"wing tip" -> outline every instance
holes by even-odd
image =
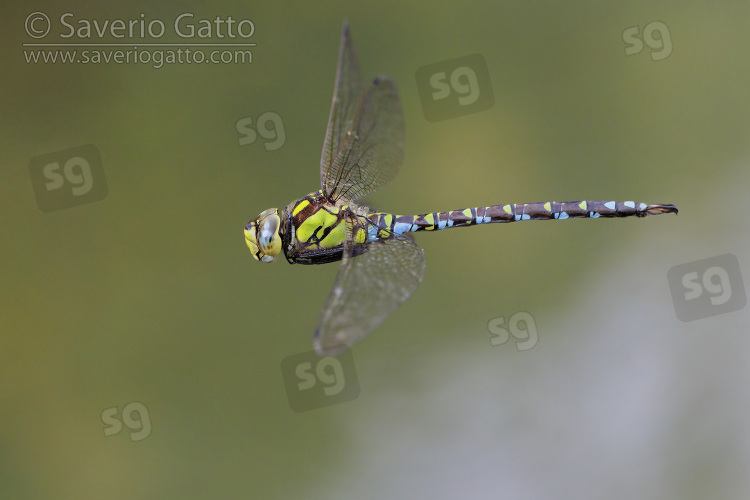
[[[321,357],[326,357],[337,356],[351,347],[348,344],[344,343],[323,344],[320,333],[320,328],[318,327],[315,331],[313,341],[313,347],[316,353]]]
[[[335,357],[346,351],[351,348],[346,344],[337,344],[326,346],[322,345],[317,338],[313,342],[313,346],[316,353],[321,357]]]

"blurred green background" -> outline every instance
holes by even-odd
[[[748,2],[458,2],[418,3],[137,2],[103,7],[90,2],[38,2],[32,7],[2,6],[1,228],[0,413],[0,497],[6,499],[199,498],[747,498],[750,493],[748,308],[684,324],[676,318],[666,272],[673,266],[732,252],[747,274],[750,101]],[[361,391],[355,400],[298,414],[289,408],[281,370],[282,359],[310,350],[312,333],[336,272],[336,266],[258,265],[241,237],[244,224],[267,207],[280,207],[320,187],[318,166],[331,97],[342,20],[348,19],[365,75],[388,74],[398,83],[406,122],[406,159],[401,175],[369,200],[378,208],[399,213],[419,213],[495,203],[593,199],[677,204],[680,216],[502,225],[417,235],[428,261],[424,283],[409,301],[353,352]],[[161,19],[169,29],[176,16],[189,11],[198,19],[251,19],[255,26],[252,64],[99,64],[27,63],[25,20],[34,11],[44,12],[58,28],[63,12],[79,19]],[[414,72],[425,65],[476,53],[486,59],[495,100],[490,110],[437,122],[424,119]],[[31,158],[92,143],[101,153],[108,191],[101,201],[45,213],[38,209],[29,171]],[[491,346],[489,322],[530,311],[540,335],[537,347],[520,353],[513,342]],[[241,146],[236,123],[269,112],[281,117],[286,137],[282,147],[268,152],[262,139]],[[102,412],[134,402],[147,407],[151,433],[133,442],[128,428],[106,437]],[[622,32],[658,21],[668,26],[673,52],[663,60],[652,46],[628,57]],[[61,41],[54,27],[47,40]],[[181,42],[168,34],[160,42]]]

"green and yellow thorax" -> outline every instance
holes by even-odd
[[[355,235],[353,239],[355,243],[364,243],[368,240],[367,225],[367,216],[370,212],[365,208],[350,204],[338,204],[326,198],[322,191],[317,191],[291,203],[279,214],[277,209],[269,209],[260,214],[256,220],[248,223],[245,229],[245,242],[257,260],[272,262],[282,249],[289,263],[318,264],[341,260],[347,232],[347,222]]]

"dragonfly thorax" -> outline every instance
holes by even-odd
[[[278,209],[272,208],[264,211],[258,216],[256,220],[248,222],[244,231],[246,243],[252,254],[255,259],[264,262],[273,262],[281,250],[282,244],[279,232],[281,220],[279,216]]]

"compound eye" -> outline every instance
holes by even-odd
[[[273,262],[281,250],[282,245],[279,230],[281,221],[277,209],[268,209],[260,214],[257,220],[258,227],[257,234],[257,244],[259,251],[258,255],[261,261],[266,262]]]

